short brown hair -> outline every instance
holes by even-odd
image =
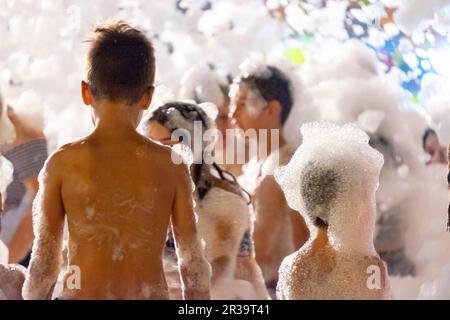
[[[91,88],[94,97],[116,101],[125,101],[131,104],[135,103],[141,99],[147,89],[154,85],[155,71],[155,61],[153,45],[143,32],[128,25],[125,21],[118,20],[95,27],[90,43],[87,58],[87,80]]]

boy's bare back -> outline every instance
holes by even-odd
[[[24,299],[45,299],[51,297],[62,262],[61,255],[64,224],[66,216],[69,228],[69,266],[64,281],[62,298],[77,299],[168,299],[168,294],[162,266],[162,254],[169,223],[171,222],[180,263],[180,271],[184,297],[188,299],[209,299],[209,267],[203,255],[196,229],[192,200],[192,183],[186,166],[173,164],[170,150],[156,144],[137,133],[136,129],[144,111],[148,109],[152,99],[155,68],[153,46],[144,34],[121,20],[96,27],[88,52],[86,80],[81,81],[81,90],[83,102],[90,107],[94,126],[93,132],[86,138],[63,147],[50,157],[40,175],[39,190],[34,203],[33,216],[35,238],[31,260],[23,291]]]
[[[121,298],[167,298],[167,288],[163,275],[161,257],[173,204],[177,174],[181,169],[170,162],[170,151],[143,138],[137,137],[133,139],[111,143],[101,142],[93,136],[63,148],[54,158],[55,172],[47,173],[60,175],[62,181],[61,196],[67,217],[69,228],[69,265],[78,266],[81,272],[81,290],[64,290],[72,298],[94,299],[102,297]]]

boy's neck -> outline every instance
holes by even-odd
[[[131,134],[136,134],[137,123],[133,123],[133,112],[136,112],[135,107],[121,103],[117,103],[109,101],[105,101],[100,103],[99,103],[94,107],[95,117],[95,127],[94,134],[99,135],[113,137],[118,137]]]

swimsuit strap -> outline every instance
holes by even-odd
[[[241,257],[246,257],[251,255],[253,250],[253,241],[250,230],[247,230],[244,235],[241,241],[238,256]]]

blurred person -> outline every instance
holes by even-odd
[[[64,274],[63,289],[58,299],[169,299],[162,263],[162,256],[168,225],[172,225],[180,263],[179,267],[184,299],[209,299],[209,266],[202,253],[196,227],[191,195],[192,191],[190,179],[186,166],[173,164],[170,149],[153,142],[138,133],[136,128],[144,112],[150,105],[154,89],[155,65],[154,50],[152,44],[145,34],[122,21],[115,21],[95,27],[88,50],[86,76],[80,85],[83,102],[91,108],[94,131],[86,137],[63,146],[50,156],[39,178],[39,191],[34,203],[35,235],[31,260],[22,293],[25,299],[50,299],[62,264],[63,227],[65,218],[68,222],[68,266],[77,266],[74,275],[69,267]],[[75,284],[68,281],[74,277],[79,279]]]
[[[262,273],[255,259],[252,235],[252,224],[248,204],[248,197],[232,174],[224,170],[214,162],[207,162],[215,159],[207,150],[208,145],[203,140],[201,154],[191,166],[191,175],[195,188],[194,198],[196,205],[195,210],[198,217],[197,223],[200,236],[204,241],[206,256],[212,267],[211,294],[213,299],[268,299],[268,294],[264,284]],[[169,102],[153,111],[151,115],[145,124],[145,132],[149,138],[167,145],[176,145],[181,141],[173,140],[173,134],[184,130],[189,133],[191,143],[190,147],[195,156],[195,144],[191,138],[196,138],[194,130],[196,123],[200,125],[203,133],[215,131],[214,117],[208,115],[200,105],[182,102]]]
[[[44,164],[48,156],[47,143],[44,135],[42,131],[33,128],[17,114],[12,107],[4,105],[0,96],[0,117],[2,120],[0,124],[4,127],[11,126],[11,139],[6,139],[0,143],[0,148],[1,154],[13,164],[14,170],[13,180],[8,186],[5,202],[4,225],[0,237],[7,245],[9,249],[9,261],[12,263],[20,263],[27,267],[31,248],[34,237],[32,226],[31,204],[38,190],[38,186],[37,177]]]
[[[285,140],[282,133],[282,129],[290,113],[293,103],[293,98],[289,79],[277,67],[262,65],[256,70],[249,73],[245,72],[237,78],[230,92],[233,119],[239,128],[246,132],[252,130],[256,131],[256,144],[264,149],[267,154],[254,157],[244,168],[244,173],[240,180],[252,196],[253,211],[255,222],[254,237],[257,263],[261,266],[267,286],[274,294],[278,277],[278,270],[283,259],[301,247],[309,239],[309,231],[302,216],[288,206],[284,194],[273,175],[278,166],[287,164],[295,151]],[[277,145],[272,145],[272,136],[273,130],[278,131]],[[259,140],[259,132],[266,131],[266,141]],[[250,136],[248,143],[254,142]]]

